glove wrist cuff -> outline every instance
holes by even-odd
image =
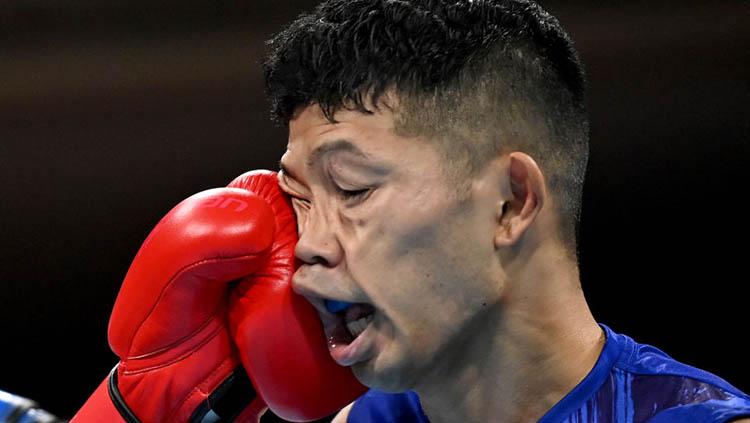
[[[119,390],[117,383],[117,371],[119,364],[119,362],[111,371],[108,377],[108,392],[111,400],[121,417],[128,423],[141,423],[126,403]]]
[[[207,419],[215,422],[217,417],[224,421],[231,421],[247,408],[251,403],[257,399],[257,394],[245,371],[242,367],[237,367],[210,396],[200,403],[189,419],[190,423],[198,423]],[[107,383],[109,396],[113,404],[120,415],[127,423],[141,423],[127,404],[121,394],[117,382],[117,374],[118,364],[110,372]]]
[[[232,421],[255,400],[257,399],[257,394],[243,367],[238,367],[198,406],[191,416],[189,421],[192,423],[198,423],[206,420],[213,421],[218,417],[222,421]]]

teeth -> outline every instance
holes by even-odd
[[[369,323],[373,320],[374,314],[369,315],[361,318],[355,321],[348,322],[346,325],[350,332],[355,338],[361,334],[366,328]]]

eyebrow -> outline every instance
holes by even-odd
[[[368,158],[368,155],[350,141],[346,139],[338,139],[319,146],[312,152],[306,162],[306,167],[311,168],[326,155],[338,151],[346,151],[363,158]],[[299,181],[299,178],[279,160],[279,168],[281,171],[292,179]]]

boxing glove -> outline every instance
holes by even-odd
[[[242,362],[260,395],[271,410],[278,416],[289,421],[307,421],[324,417],[338,410],[364,393],[367,389],[354,378],[350,368],[338,365],[331,357],[327,347],[324,331],[318,314],[307,300],[293,292],[290,281],[300,262],[294,258],[294,248],[298,240],[296,218],[289,198],[278,186],[275,172],[251,171],[235,179],[228,185],[255,192],[267,199],[277,220],[277,232],[270,251],[274,261],[268,261],[262,270],[242,281],[232,293],[229,320],[232,336],[239,349]]]
[[[115,304],[108,330],[110,346],[121,360],[74,418],[73,422],[106,421],[209,421],[224,420],[257,421],[267,407],[264,395],[282,413],[298,421],[309,421],[332,413],[364,392],[347,369],[339,367],[331,371],[320,324],[311,306],[300,298],[291,299],[291,276],[295,269],[293,252],[296,241],[296,226],[290,204],[280,191],[273,172],[260,171],[244,175],[245,186],[208,190],[190,197],[179,204],[160,221],[139,250],[125,278]],[[360,389],[333,391],[338,397],[330,398],[326,392],[317,395],[328,398],[324,407],[310,404],[311,399],[300,396],[314,389],[327,389],[336,385]],[[306,361],[307,366],[288,366],[296,361],[298,352],[315,359]],[[248,356],[241,358],[233,339],[244,343],[240,351]],[[251,385],[240,361],[250,370]],[[290,377],[289,370],[309,373]],[[230,335],[228,314],[233,322]]]

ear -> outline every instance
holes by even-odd
[[[498,220],[499,224],[496,230],[494,241],[496,247],[507,247],[515,245],[532,224],[540,211],[547,196],[546,185],[541,170],[533,159],[525,153],[519,152],[514,152],[509,154],[509,163],[507,167],[507,180],[510,185],[510,198],[506,198],[501,204],[501,208],[498,212]]]

